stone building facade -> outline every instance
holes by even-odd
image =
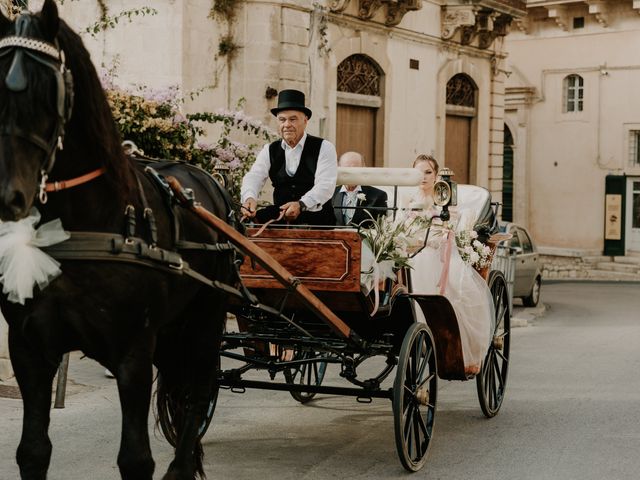
[[[115,70],[120,85],[143,84],[156,89],[176,85],[186,92],[207,88],[184,108],[192,111],[234,107],[240,98],[245,98],[244,111],[276,127],[269,111],[276,103],[277,91],[290,87],[304,91],[313,114],[308,131],[334,141],[339,153],[355,149],[364,153],[369,166],[409,167],[419,153],[432,154],[457,174],[456,181],[488,187],[496,199],[501,200],[506,55],[504,40],[511,26],[525,15],[525,3],[520,0],[274,0],[236,0],[231,11],[209,18],[215,0],[149,0],[66,1],[60,7],[61,17],[80,32],[103,16],[150,5],[158,13],[134,18],[131,23],[122,17],[115,28],[83,37],[96,65]],[[39,9],[43,0],[29,0],[31,10]]]
[[[503,173],[512,168],[513,188],[513,220],[528,226],[544,253],[578,256],[609,255],[632,255],[640,250],[640,97],[633,93],[640,82],[640,52],[634,47],[640,40],[640,2],[631,0],[593,1],[589,0],[528,0],[527,16],[517,20],[507,40],[509,78],[506,83],[505,124],[510,137],[513,161]]]

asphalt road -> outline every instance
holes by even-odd
[[[436,429],[427,466],[414,476],[404,472],[396,456],[390,400],[377,400],[364,406],[351,398],[323,396],[307,405],[300,405],[285,392],[250,391],[242,395],[222,391],[212,426],[204,438],[205,468],[210,479],[282,480],[377,479],[522,479],[543,480],[638,479],[640,470],[640,332],[640,284],[563,283],[544,285],[542,297],[548,311],[525,327],[514,329],[507,396],[498,417],[488,420],[483,417],[476,398],[475,382],[440,382]],[[114,382],[104,378],[101,367],[74,354],[71,363],[69,393],[65,410],[53,410],[51,432],[54,450],[49,480],[103,480],[119,478],[115,464],[119,440],[120,414]],[[0,480],[18,479],[14,456],[20,430],[21,402],[0,397]],[[170,461],[171,450],[158,433],[151,438],[159,479]],[[336,381],[336,370],[329,370],[329,380]]]

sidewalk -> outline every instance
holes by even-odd
[[[530,326],[535,319],[543,315],[547,309],[546,305],[541,302],[537,306],[530,308],[519,305],[514,305],[511,320],[511,327],[525,327]]]

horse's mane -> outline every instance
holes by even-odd
[[[134,189],[134,179],[129,158],[125,154],[121,144],[121,138],[116,126],[103,88],[89,54],[80,37],[61,19],[58,39],[60,46],[65,53],[67,66],[73,73],[75,97],[73,114],[67,126],[67,136],[66,143],[76,143],[84,146],[79,150],[93,152],[95,159],[107,169],[107,177],[122,197],[126,200]],[[64,156],[64,150],[57,155]]]

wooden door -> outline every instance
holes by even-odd
[[[356,106],[343,104],[337,104],[336,147],[338,156],[348,151],[356,151],[363,155],[368,166],[376,166],[375,149],[376,116],[377,108]]]
[[[471,117],[454,115],[446,115],[446,122],[445,157],[444,165],[453,171],[455,175],[453,179],[458,183],[462,183],[466,184],[470,183],[470,149]]]

